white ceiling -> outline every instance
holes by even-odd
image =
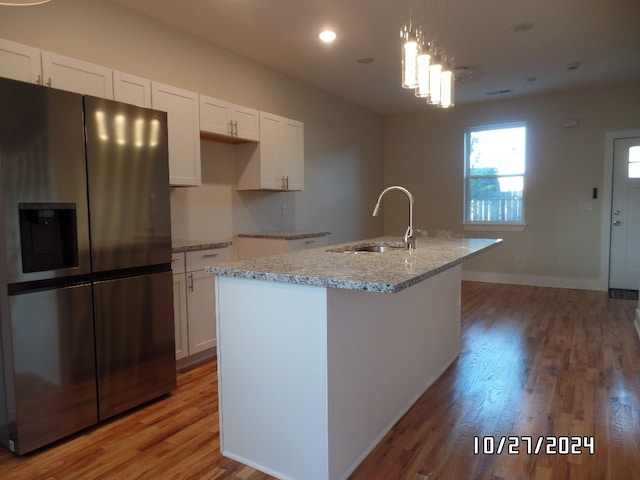
[[[457,104],[569,89],[575,87],[640,80],[640,0],[180,0],[111,0],[141,13],[380,113],[395,113],[431,108],[400,87],[400,27],[407,22],[411,7],[414,22],[437,34],[439,41],[455,59],[459,80],[456,86],[455,99]],[[321,44],[316,35],[324,28],[333,28],[339,36],[332,45]],[[534,25],[527,33],[513,33],[512,26],[528,21]],[[372,56],[373,63],[361,64],[356,60]],[[578,69],[567,69],[573,63],[579,63]],[[459,81],[462,74],[470,81]],[[488,94],[505,90],[509,93]]]

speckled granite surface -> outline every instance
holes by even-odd
[[[264,280],[297,284],[388,293],[395,293],[461,263],[463,261],[500,244],[501,239],[427,238],[417,238],[417,249],[412,252],[402,248],[385,253],[341,253],[335,252],[349,246],[382,243],[397,244],[399,239],[395,237],[383,237],[347,244],[328,246],[236,262],[222,263],[205,269],[206,273],[223,276]]]
[[[222,242],[179,240],[174,240],[172,247],[172,253],[179,253],[183,252],[204,250],[209,249],[227,248],[233,243],[229,241]]]
[[[321,237],[325,236],[330,235],[330,232],[259,232],[257,233],[249,233],[239,234],[238,237],[247,238],[255,238],[278,239],[291,240],[309,238]]]

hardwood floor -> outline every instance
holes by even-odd
[[[461,355],[398,423],[351,476],[352,480],[373,479],[452,479],[634,479],[640,471],[640,345],[632,321],[637,302],[626,300],[610,300],[605,292],[596,292],[464,282],[462,303],[463,345]],[[132,479],[214,479],[253,480],[273,478],[220,456],[217,411],[216,361],[179,374],[177,391],[170,397],[36,453],[19,458],[0,450],[0,476],[3,480]],[[573,447],[582,454],[547,455],[546,448],[563,451],[568,445],[562,440],[554,449],[550,436],[594,437],[594,455],[589,454],[589,446]],[[507,439],[502,454],[474,454],[474,438],[494,437],[496,450],[502,437],[517,437],[519,456],[506,453],[509,443],[514,450],[514,438]],[[542,437],[540,453],[528,454],[524,436],[533,437],[532,451]],[[491,447],[491,439],[483,439],[478,447]]]

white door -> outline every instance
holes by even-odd
[[[611,220],[611,242],[609,288],[638,290],[640,286],[640,137],[615,139],[614,146],[613,185]]]

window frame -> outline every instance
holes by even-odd
[[[464,181],[463,218],[462,226],[464,230],[477,231],[523,231],[527,225],[525,222],[525,201],[527,134],[528,127],[526,121],[517,121],[497,124],[492,124],[469,127],[464,130]],[[493,175],[470,175],[471,167],[470,160],[471,148],[470,143],[471,133],[474,132],[490,130],[496,130],[525,127],[524,154],[524,167],[522,173],[515,174]],[[470,189],[472,179],[483,178],[494,178],[496,179],[516,176],[522,176],[523,180],[521,204],[522,208],[522,215],[520,221],[473,221],[469,220],[471,195]]]

